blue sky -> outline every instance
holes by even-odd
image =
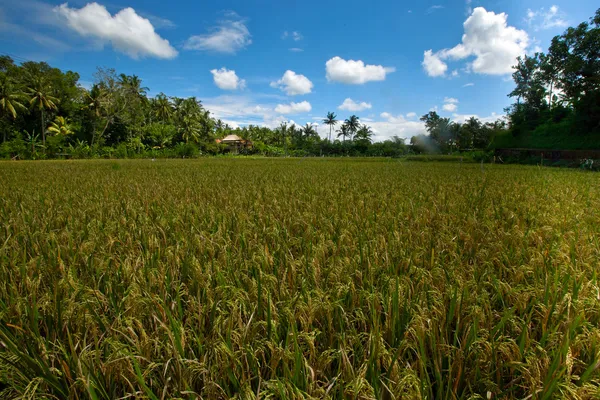
[[[218,117],[234,125],[252,124],[275,126],[284,121],[318,123],[328,111],[335,111],[341,119],[354,113],[374,128],[377,140],[392,136],[410,137],[424,129],[417,117],[433,109],[458,121],[474,115],[486,120],[496,119],[510,102],[506,95],[511,91],[510,68],[516,56],[547,48],[552,37],[592,16],[597,6],[596,1],[480,0],[375,1],[278,1],[274,0],[202,1],[111,0],[94,3],[78,0],[67,3],[58,1],[0,0],[0,53],[11,55],[17,60],[47,61],[54,66],[79,72],[83,86],[90,85],[97,66],[114,68],[120,73],[137,74],[153,95],[162,92],[174,96],[196,96]],[[319,132],[325,135],[326,127],[319,127]]]

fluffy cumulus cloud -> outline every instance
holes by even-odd
[[[488,12],[484,7],[476,7],[464,23],[464,33],[461,43],[452,48],[441,50],[435,53],[431,50],[425,52],[423,65],[429,76],[437,77],[446,75],[447,67],[446,60],[459,60],[474,57],[473,61],[468,64],[467,68],[471,71],[481,74],[498,75],[510,74],[517,57],[525,54],[529,45],[529,35],[524,31],[508,25],[506,13]]]
[[[346,98],[343,103],[339,106],[338,107],[339,110],[342,110],[354,112],[367,110],[372,108],[372,104],[364,102],[360,102],[358,103],[353,100],[350,98]]]
[[[305,76],[300,74],[296,74],[294,71],[288,70],[284,73],[282,78],[275,82],[271,82],[270,86],[275,88],[279,88],[287,94],[291,96],[296,95],[302,95],[310,93],[313,87],[313,83]]]
[[[560,11],[558,6],[554,5],[547,10],[544,8],[534,11],[528,8],[526,22],[536,30],[558,28],[564,28],[568,26],[568,22],[564,19],[564,15]]]
[[[303,101],[298,103],[292,102],[289,104],[278,104],[275,109],[275,112],[282,114],[298,114],[303,113],[310,112],[312,108],[311,104],[307,101]]]
[[[105,7],[97,3],[91,3],[79,9],[71,8],[66,3],[52,9],[64,22],[68,27],[83,36],[94,38],[103,42],[110,42],[114,49],[136,59],[143,57],[153,57],[167,59],[175,58],[178,53],[170,44],[168,40],[164,39],[157,34],[151,22],[137,14],[133,8],[124,8],[113,16],[109,13]]]
[[[190,36],[184,44],[184,49],[189,50],[209,51],[230,54],[234,54],[240,50],[245,48],[252,43],[250,32],[243,21],[234,13],[230,13],[229,16],[236,19],[225,20],[220,22],[218,27],[212,29],[212,32],[206,34]]]
[[[395,71],[395,68],[389,67],[385,67],[381,65],[367,65],[361,60],[345,60],[337,56],[336,56],[326,62],[326,77],[328,81],[338,82],[348,84],[363,84],[372,81],[382,81],[386,79],[386,75]]]
[[[214,82],[219,89],[228,90],[232,90],[243,89],[245,86],[245,80],[239,78],[234,70],[229,70],[225,68],[219,69],[214,69],[210,71],[213,76]]]
[[[452,112],[456,112],[458,109],[458,105],[459,101],[458,100],[454,98],[450,98],[446,97],[444,100],[444,104],[442,108],[445,111]]]
[[[425,70],[429,76],[434,77],[444,76],[448,68],[447,64],[443,62],[438,54],[435,54],[431,49],[424,52],[424,59],[422,63]]]
[[[416,113],[410,113],[405,115],[394,115],[388,112],[384,112],[380,114],[381,119],[368,123],[374,132],[374,140],[381,141],[389,139],[394,136],[397,136],[401,138],[408,139],[413,136],[426,133],[425,127],[423,122],[411,119],[415,117]]]

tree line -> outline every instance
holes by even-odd
[[[513,77],[516,87],[508,96],[517,101],[506,109],[511,132],[516,140],[528,135],[537,137],[541,140],[548,140],[548,136],[558,136],[567,137],[576,144],[582,142],[582,137],[600,134],[600,8],[588,22],[584,22],[575,27],[570,27],[564,33],[553,38],[547,52],[539,52],[532,55],[518,58]]]
[[[321,139],[312,123],[302,127],[294,124],[283,123],[275,129],[253,125],[233,128],[219,119],[214,118],[197,98],[170,97],[162,93],[150,98],[140,78],[134,75],[117,74],[116,70],[99,68],[94,77],[94,84],[88,89],[79,84],[79,75],[71,71],[64,72],[45,63],[28,61],[18,65],[8,56],[1,56],[0,61],[0,128],[2,132],[2,143],[0,147],[0,158],[32,159],[62,157],[189,157],[200,154],[217,154],[227,151],[227,146],[220,145],[215,141],[233,133],[252,142],[253,146],[241,151],[249,154],[258,153],[269,155],[350,155],[397,156],[405,153],[408,149],[403,140],[396,137],[381,143],[373,143],[373,130],[354,115],[341,122],[334,113],[329,113],[323,122],[331,129],[327,139]]]
[[[99,68],[94,76],[94,84],[88,89],[79,84],[79,75],[71,71],[64,72],[45,63],[28,61],[18,65],[8,56],[1,56],[0,61],[0,127],[2,135],[0,158],[31,159],[66,157],[86,158],[91,157],[190,157],[200,154],[218,154],[228,151],[227,146],[220,145],[215,141],[232,133],[252,142],[252,147],[240,150],[244,153],[277,156],[400,156],[404,154],[444,150],[461,150],[487,147],[490,140],[480,140],[483,125],[474,118],[469,124],[458,125],[431,112],[427,124],[431,135],[414,138],[408,145],[398,135],[382,142],[373,142],[374,131],[354,114],[343,120],[331,111],[321,122],[328,128],[327,138],[321,138],[313,124],[301,126],[284,122],[275,128],[253,125],[233,128],[219,119],[214,118],[197,98],[170,97],[162,93],[150,98],[140,78],[134,75],[118,74],[115,70]],[[445,136],[449,126],[462,132],[461,140],[454,145]],[[438,146],[421,146],[432,140],[439,142]],[[493,135],[485,134],[488,139]]]
[[[600,132],[600,8],[591,20],[570,28],[552,40],[548,52],[518,58],[513,77],[516,87],[509,95],[517,102],[506,109],[507,119],[484,123],[473,116],[461,124],[431,111],[420,118],[428,133],[411,137],[409,144],[397,136],[383,142],[373,142],[373,130],[355,114],[342,121],[332,111],[321,121],[329,130],[326,138],[321,138],[312,124],[301,126],[285,123],[273,129],[254,125],[234,128],[212,116],[197,98],[170,97],[162,93],[154,97],[150,97],[140,78],[134,75],[119,74],[113,69],[99,68],[89,89],[79,85],[79,75],[71,71],[64,72],[45,63],[28,61],[17,65],[9,56],[0,56],[0,128],[2,135],[0,158],[27,159],[62,157],[187,157],[202,154],[218,154],[227,151],[227,147],[216,143],[217,139],[233,134],[252,142],[254,146],[241,150],[250,154],[305,156],[311,155],[346,156],[398,156],[409,153],[449,153],[496,147],[499,138],[537,137],[546,141],[552,134],[580,140],[584,136]]]

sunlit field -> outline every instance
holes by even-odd
[[[272,399],[326,398],[337,399],[594,399],[600,397],[600,290],[597,273],[600,262],[600,177],[593,173],[548,168],[450,163],[403,162],[392,160],[248,159],[0,162],[0,398],[93,399],[139,398]]]

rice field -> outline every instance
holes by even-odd
[[[350,159],[204,159],[181,160],[2,162],[0,170],[0,399],[302,399],[600,399],[600,175],[580,171],[516,166]]]

